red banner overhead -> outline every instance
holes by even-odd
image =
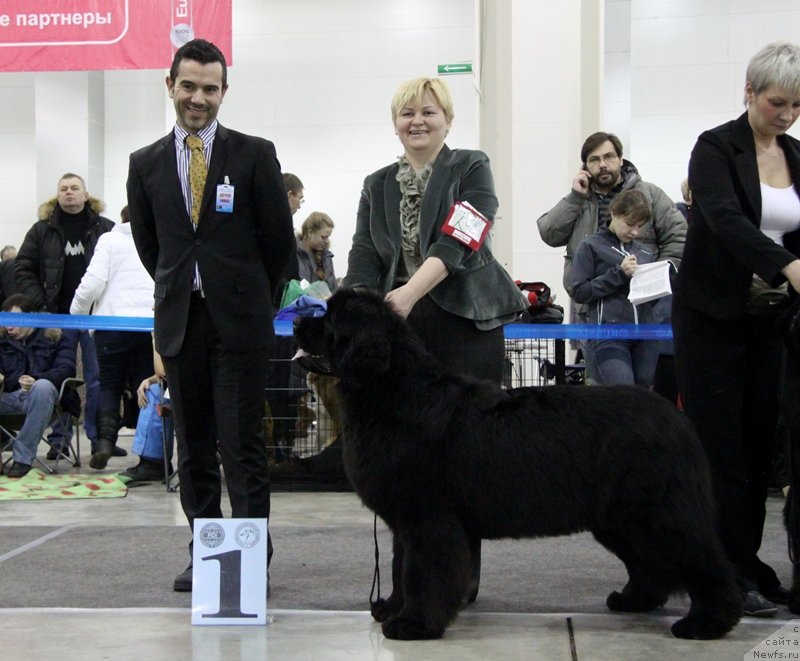
[[[225,54],[228,64],[232,64],[231,41],[231,0],[3,0],[0,4],[0,71],[52,71],[168,68],[176,48],[194,38],[203,38],[215,43]]]

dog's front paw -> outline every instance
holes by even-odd
[[[381,623],[385,622],[391,617],[399,613],[402,606],[402,601],[393,595],[386,599],[379,599],[371,604],[371,614],[376,621]]]
[[[723,637],[731,628],[732,626],[710,620],[700,620],[696,618],[686,617],[677,621],[672,625],[671,630],[674,636],[681,639],[698,640],[715,640]]]
[[[439,638],[443,635],[444,629],[439,629],[435,631],[426,630],[422,622],[404,617],[394,617],[383,623],[382,628],[383,633],[387,638],[401,640],[415,640],[434,639]]]
[[[664,602],[653,597],[647,597],[614,591],[608,596],[606,604],[609,609],[616,612],[627,612],[634,613],[651,611],[661,606]]]

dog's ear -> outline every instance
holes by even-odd
[[[347,336],[337,336],[335,340],[336,348],[336,357],[335,372],[345,384],[358,388],[365,386],[375,377],[384,373],[389,369],[391,358],[391,339],[384,334],[378,333],[372,326],[359,329]]]

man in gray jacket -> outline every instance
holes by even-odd
[[[570,277],[571,263],[577,247],[582,240],[608,224],[610,203],[614,196],[622,190],[631,189],[641,190],[651,204],[652,212],[650,221],[644,226],[637,240],[654,251],[655,260],[669,260],[678,266],[683,250],[687,225],[686,221],[671,199],[658,187],[642,180],[635,166],[623,158],[622,144],[616,135],[599,131],[589,136],[581,149],[582,168],[574,178],[570,192],[549,211],[540,217],[537,222],[541,237],[546,244],[555,247],[566,246],[563,284],[571,296]],[[580,320],[583,306],[577,306],[575,313]]]
[[[543,241],[553,247],[566,246],[563,283],[568,294],[572,296],[570,272],[575,251],[583,239],[606,227],[610,219],[609,207],[614,196],[623,190],[634,189],[641,191],[649,201],[652,209],[650,220],[641,230],[637,240],[653,252],[653,261],[668,260],[678,267],[683,249],[687,226],[686,220],[670,198],[658,187],[642,180],[635,166],[623,158],[622,143],[616,135],[598,131],[586,139],[581,150],[582,167],[573,180],[570,192],[550,210],[536,221]],[[573,302],[571,319],[576,323],[587,323],[586,306]],[[594,367],[585,355],[588,382],[596,379]]]

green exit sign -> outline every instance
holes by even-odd
[[[448,75],[472,73],[472,63],[467,62],[465,63],[459,63],[438,65],[438,75]]]

